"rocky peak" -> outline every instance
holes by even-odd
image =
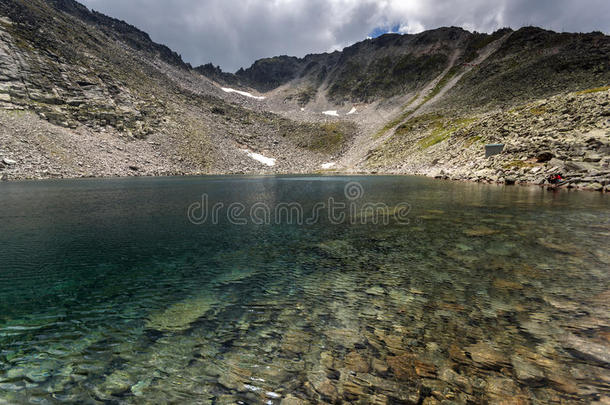
[[[130,24],[124,21],[110,17],[98,12],[91,10],[74,0],[45,0],[49,5],[60,11],[75,17],[84,22],[95,25],[103,30],[103,32],[124,42],[136,49],[148,52],[154,55],[158,55],[164,61],[183,68],[188,68],[187,64],[182,60],[181,56],[164,45],[158,44],[152,41],[149,35]]]
[[[291,80],[296,78],[299,72],[303,67],[303,60],[295,57],[291,57],[284,55],[257,60],[252,66],[246,69],[241,69],[236,72],[236,76],[244,82],[261,91],[269,91]]]

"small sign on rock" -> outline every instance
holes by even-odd
[[[503,151],[504,147],[504,144],[489,144],[485,145],[485,156],[486,158],[499,154]]]

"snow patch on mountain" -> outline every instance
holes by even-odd
[[[242,151],[248,155],[251,158],[261,163],[271,167],[276,165],[276,159],[274,158],[267,157],[261,154],[253,152],[247,149],[242,149]]]
[[[263,100],[266,98],[263,96],[256,96],[248,92],[237,90],[231,88],[227,88],[223,87],[222,90],[227,93],[234,93],[239,94],[246,97],[252,98],[258,100]]]

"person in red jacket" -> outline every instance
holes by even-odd
[[[548,182],[551,184],[557,184],[563,181],[564,180],[560,173],[553,173],[555,174],[551,174],[548,178]]]

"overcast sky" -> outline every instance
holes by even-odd
[[[605,0],[79,0],[90,8],[126,21],[149,33],[154,41],[165,44],[182,55],[184,60],[195,66],[210,62],[232,72],[243,66],[248,67],[255,59],[284,54],[298,56],[335,50],[365,39],[369,35],[394,30],[405,33],[414,33],[443,26],[460,26],[472,31],[489,32],[507,26],[517,28],[526,25],[534,25],[557,31],[581,32],[600,31],[610,33],[610,0]]]

